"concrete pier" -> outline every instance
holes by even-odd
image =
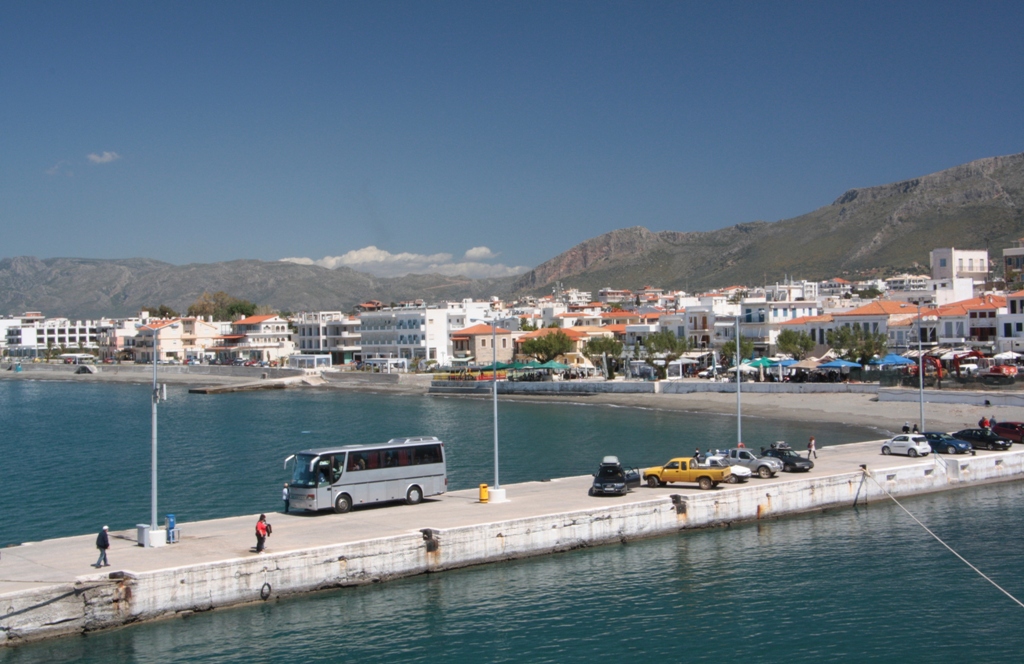
[[[356,585],[423,573],[665,534],[733,522],[749,521],[886,499],[876,481],[893,495],[904,496],[1024,477],[1024,451],[978,452],[977,456],[934,456],[916,459],[880,455],[881,440],[822,448],[813,471],[701,491],[688,485],[638,489],[622,497],[588,497],[590,475],[505,486],[509,502],[481,505],[476,489],[452,492],[415,506],[389,505],[355,510],[348,514],[270,514],[273,531],[266,554],[254,554],[256,515],[181,524],[182,542],[148,550],[135,545],[135,531],[112,533],[111,567],[95,571],[95,534],[25,544],[0,550],[0,645],[72,634],[322,589]],[[865,477],[860,465],[866,465],[874,481]]]

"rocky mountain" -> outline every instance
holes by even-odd
[[[734,284],[759,284],[780,280],[786,275],[810,279],[916,269],[929,264],[929,251],[936,247],[989,248],[991,258],[1000,259],[1000,251],[1024,235],[1024,153],[984,159],[915,179],[882,186],[848,190],[829,205],[801,216],[776,222],[746,223],[710,232],[681,233],[672,231],[652,232],[640,227],[618,230],[587,241],[542,264],[514,282],[514,291],[546,292],[556,282],[592,291],[605,286],[637,288],[647,284],[690,290]]]
[[[387,303],[421,298],[430,301],[549,292],[553,283],[594,291],[604,287],[638,288],[649,284],[692,291],[717,286],[770,283],[788,276],[811,279],[927,268],[929,251],[936,247],[989,248],[991,258],[1024,234],[1024,153],[983,159],[937,173],[894,184],[849,190],[828,205],[798,217],[781,221],[745,223],[710,232],[652,232],[640,226],[619,230],[585,241],[517,278],[481,280],[435,275],[411,275],[386,280],[345,268],[332,269],[291,263],[247,260],[178,266],[147,259],[104,260],[20,257],[0,260],[0,313],[16,314],[29,310],[75,318],[133,315],[143,307],[164,304],[183,311],[205,291],[219,291],[279,310],[348,310],[361,301],[375,299]]]
[[[0,312],[14,314],[32,310],[75,318],[135,315],[142,308],[164,304],[183,312],[204,292],[224,291],[233,296],[275,309],[291,311],[329,310],[347,311],[360,302],[373,298],[388,303],[422,298],[431,300],[473,298],[484,298],[508,291],[509,280],[477,280],[437,275],[410,275],[398,278],[382,279],[346,268],[330,269],[284,262],[270,262],[250,260],[178,266],[148,259],[100,260],[68,258],[40,259],[29,256],[0,260]]]

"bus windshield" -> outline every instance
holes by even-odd
[[[311,469],[311,463],[316,456],[305,454],[298,454],[295,458],[294,470],[290,486],[311,488],[316,486],[316,468]]]

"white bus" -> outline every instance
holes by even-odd
[[[313,511],[332,509],[338,513],[348,512],[353,506],[399,500],[411,505],[421,502],[424,497],[443,494],[448,486],[443,442],[435,437],[422,436],[392,439],[385,443],[304,450],[285,459],[285,468],[291,460],[295,462],[288,496],[289,509]]]

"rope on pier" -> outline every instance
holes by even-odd
[[[886,495],[930,535],[970,568],[1021,607],[1024,608],[1024,604],[1010,593],[981,571],[946,543],[926,526],[906,508],[876,480],[866,468],[862,467],[864,474],[874,482],[879,488]]]

